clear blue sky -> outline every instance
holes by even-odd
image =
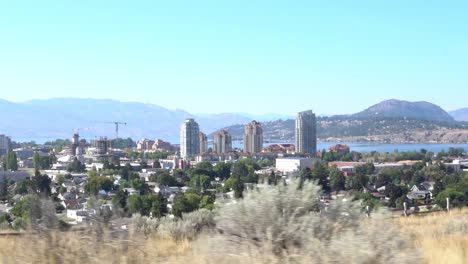
[[[287,114],[310,108],[321,114],[353,113],[384,99],[426,100],[436,103],[449,110],[468,106],[468,1],[412,0],[370,1],[255,1],[251,0],[171,1],[65,0],[0,0],[0,76],[1,98],[17,102],[33,99],[56,97],[108,98],[126,101],[136,101],[158,104],[172,109],[181,108],[193,113],[246,112],[257,114],[271,112]]]

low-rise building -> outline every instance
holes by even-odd
[[[291,154],[295,152],[295,145],[293,144],[273,144],[263,148],[262,152],[266,153],[283,154]]]
[[[311,158],[295,157],[289,157],[285,158],[277,158],[276,161],[276,170],[283,173],[289,173],[302,170],[303,169],[309,167],[307,168],[312,168],[315,162],[318,162],[318,159]]]
[[[339,154],[341,156],[343,156],[351,152],[349,146],[340,144],[336,144],[338,145],[331,146],[329,149],[330,152],[333,152]]]

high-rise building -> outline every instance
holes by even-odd
[[[189,159],[191,157],[200,153],[200,143],[199,126],[197,122],[193,119],[186,119],[181,127],[180,138],[180,145],[181,157],[184,159]]]
[[[310,111],[299,112],[296,118],[295,129],[295,134],[296,152],[301,153],[308,154],[312,156],[316,155],[317,148],[316,127],[316,117],[312,110],[308,110]]]
[[[255,120],[244,126],[244,152],[247,153],[259,153],[262,151],[263,145],[263,131],[260,123]]]
[[[207,135],[202,132],[199,132],[200,149],[199,153],[202,154],[207,152],[208,150],[208,142]]]
[[[97,150],[97,155],[105,155],[109,154],[109,150],[111,147],[111,140],[110,140],[106,137],[101,137],[101,138],[95,141],[95,146]]]
[[[232,140],[231,136],[228,131],[224,130],[220,130],[222,131],[219,131],[214,134],[213,149],[214,152],[220,154],[227,153],[231,151],[232,149]]]
[[[0,135],[0,155],[4,155],[10,150],[11,146],[11,141],[10,137],[4,135]]]

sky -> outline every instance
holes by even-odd
[[[383,100],[392,98],[413,101],[430,101],[450,110],[468,106],[466,94],[468,90],[468,1],[404,0],[380,1],[371,0],[313,1],[289,1],[259,0],[213,1],[101,0],[0,0],[0,98],[15,102],[60,97],[101,98],[159,104],[170,109],[183,109],[193,113],[245,112],[255,114],[276,113],[289,115],[302,110],[312,109],[319,114],[344,114],[357,112]]]

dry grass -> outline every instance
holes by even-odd
[[[152,236],[147,238],[139,234],[113,237],[109,234],[102,234],[89,232],[60,232],[37,234],[9,235],[0,235],[0,263],[140,263],[276,263],[280,262],[267,252],[260,255],[249,254],[249,248],[233,249],[232,254],[213,254],[209,256],[199,252],[207,252],[202,247],[216,247],[217,242],[206,236],[196,241],[176,241],[172,239]],[[417,248],[420,249],[425,263],[447,263],[456,264],[468,263],[468,209],[455,210],[448,214],[443,212],[424,216],[415,216],[397,219],[396,224],[412,237]],[[314,260],[299,261],[300,257],[296,263],[310,263]],[[225,244],[221,241],[219,245]]]
[[[135,235],[128,239],[124,237],[113,237],[109,235],[86,234],[82,232],[56,232],[47,234],[29,234],[5,236],[0,236],[0,263],[102,263],[180,263],[182,258],[189,254],[191,250],[191,243],[187,241],[175,241],[171,239],[157,238],[146,238],[143,236]]]
[[[334,202],[326,212],[319,213],[315,208],[319,190],[313,183],[307,183],[300,189],[295,184],[248,193],[239,203],[223,205],[214,213],[202,210],[184,215],[183,220],[161,219],[151,219],[134,215],[129,231],[120,231],[118,222],[107,225],[97,220],[85,230],[62,232],[37,229],[38,234],[24,233],[19,235],[0,233],[0,263],[134,263],[306,263],[430,263],[468,263],[468,208],[445,213],[394,219],[385,211],[373,213],[373,218],[364,218],[360,205],[343,200]]]
[[[453,210],[450,213],[444,212],[421,216],[414,216],[406,218],[400,218],[396,221],[403,230],[411,235],[417,248],[421,249],[423,258],[426,263],[442,263],[461,264],[468,263],[468,208],[463,209]]]

